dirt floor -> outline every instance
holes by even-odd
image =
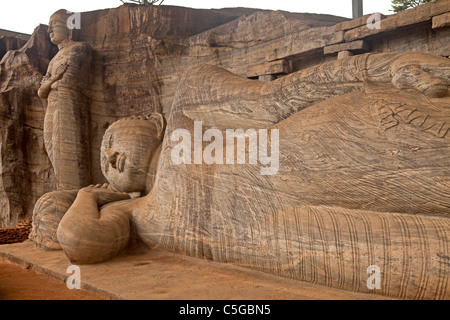
[[[57,280],[20,267],[10,262],[0,260],[0,300],[104,300],[105,298],[91,293],[81,289],[68,289],[65,283]]]

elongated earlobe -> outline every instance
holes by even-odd
[[[153,113],[149,115],[148,118],[150,120],[156,125],[157,129],[158,138],[161,139],[163,138],[166,125],[166,123],[165,119],[163,115],[159,113]]]

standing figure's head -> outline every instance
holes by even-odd
[[[59,45],[63,43],[71,40],[71,30],[67,26],[67,22],[70,16],[67,10],[61,9],[52,14],[49,20],[49,24],[48,31],[50,38],[51,42],[55,44],[55,45]]]
[[[113,188],[119,191],[126,192],[144,192],[149,190],[153,184],[156,174],[156,167],[165,128],[165,121],[163,116],[157,112],[144,117],[133,117],[121,119],[112,124],[106,131],[104,135],[101,147],[101,166],[103,174]]]

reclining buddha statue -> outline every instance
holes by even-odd
[[[72,263],[98,263],[112,258],[124,250],[134,236],[151,247],[157,247],[200,258],[247,267],[277,275],[343,289],[409,299],[449,299],[450,173],[450,98],[447,91],[450,78],[450,59],[426,54],[384,53],[357,55],[301,70],[270,82],[261,82],[243,78],[216,66],[200,65],[192,67],[181,80],[170,113],[164,118],[161,114],[123,119],[111,125],[104,135],[101,151],[103,173],[110,184],[87,186],[78,191],[59,191],[44,195],[35,206],[33,240],[48,248],[61,248]],[[261,164],[249,161],[226,161],[231,147],[223,138],[228,131],[239,129],[244,133],[245,157],[253,157],[249,142],[253,136],[259,139],[258,151],[270,144],[270,151],[277,156],[277,168],[270,174],[261,174]],[[375,289],[367,285],[370,266],[376,266],[381,272],[380,286]],[[67,197],[63,205],[50,213],[43,204],[56,203],[60,197]],[[45,228],[40,228],[38,221],[52,220]],[[190,137],[194,140],[180,149],[180,143]],[[278,134],[266,136],[261,129]],[[239,152],[237,143],[232,145],[233,151]],[[189,161],[196,156],[202,161]],[[203,131],[197,133],[199,122]],[[128,196],[140,192],[140,197]]]

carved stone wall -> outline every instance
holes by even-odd
[[[91,82],[86,84],[86,91],[90,98],[92,183],[101,183],[105,181],[100,169],[100,145],[103,134],[108,126],[119,118],[156,111],[168,114],[180,79],[189,67],[199,63],[217,65],[239,75],[269,80],[322,62],[335,60],[339,52],[326,51],[327,46],[344,45],[342,50],[357,54],[365,51],[382,52],[411,50],[449,56],[450,30],[444,23],[433,23],[435,17],[440,17],[450,10],[449,0],[442,1],[384,19],[381,29],[368,31],[362,22],[347,26],[348,19],[326,15],[304,14],[239,8],[214,10],[202,10],[178,7],[124,5],[118,8],[81,13],[81,30],[76,30],[76,40],[88,42],[93,50],[93,65]],[[0,226],[12,226],[22,218],[30,216],[35,202],[44,193],[54,189],[53,173],[42,144],[42,130],[45,102],[37,97],[37,88],[56,49],[49,41],[45,26],[40,26],[26,45],[19,50],[9,51],[0,63],[0,118],[1,128],[0,199]],[[364,41],[360,46],[354,47],[353,41]]]
[[[42,194],[54,189],[52,169],[44,148],[43,137],[43,126],[45,103],[37,96],[40,80],[50,60],[57,50],[49,41],[46,26],[42,25],[36,28],[30,40],[19,50],[8,51],[0,63],[0,203],[0,223],[1,227],[14,226],[25,217],[31,217],[34,204]]]

